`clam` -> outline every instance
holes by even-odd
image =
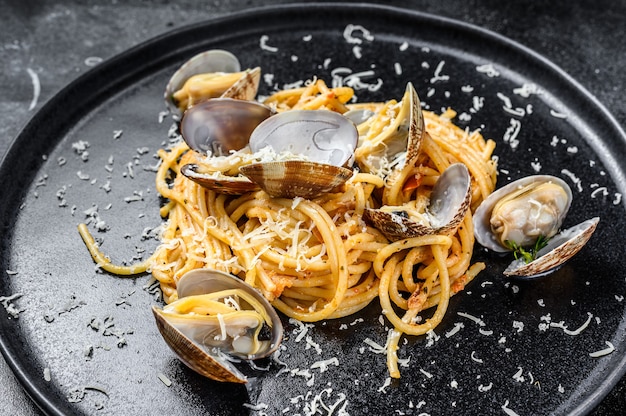
[[[495,252],[514,252],[526,255],[512,263],[505,271],[505,275],[534,276],[543,274],[556,268],[576,254],[587,242],[595,230],[599,218],[590,219],[559,233],[572,202],[572,193],[570,187],[560,178],[548,175],[533,175],[515,181],[495,191],[480,204],[473,217],[475,238],[481,245]],[[547,246],[541,247],[543,242],[547,242]]]
[[[213,157],[227,156],[247,148],[250,137],[255,128],[263,121],[272,115],[272,110],[268,107],[257,102],[225,98],[215,98],[203,102],[194,106],[185,112],[180,125],[182,137],[191,149],[201,154],[209,154]],[[210,168],[199,163],[192,163],[181,166],[181,173],[190,179],[209,189],[226,194],[238,195],[259,189],[258,185],[238,173],[224,174],[223,170]],[[233,170],[226,165],[225,169]]]
[[[238,60],[232,53],[222,50],[210,50],[196,55],[186,62],[172,75],[165,89],[164,97],[170,112],[178,117],[194,104],[211,98],[224,97],[247,100],[252,100],[256,95],[260,79],[260,68],[249,69],[242,71]]]
[[[391,242],[407,238],[438,233],[448,233],[456,229],[463,220],[471,203],[471,179],[467,167],[461,163],[456,163],[451,165],[440,175],[431,192],[428,204],[424,212],[419,212],[407,206],[385,206],[379,209],[366,208],[364,212],[364,219],[382,232]]]
[[[400,109],[397,115],[390,125],[379,134],[370,138],[362,138],[356,156],[362,171],[378,174],[384,174],[389,168],[396,169],[401,169],[405,166],[414,163],[419,154],[423,134],[425,133],[425,126],[419,98],[412,83],[408,83],[400,104]],[[364,122],[371,116],[366,110],[355,110],[347,115],[352,119]],[[367,137],[367,132],[361,135]]]
[[[295,110],[280,113],[265,120],[253,131],[249,142],[250,150],[254,153],[261,153],[270,150],[275,156],[274,160],[250,164],[240,167],[240,172],[257,184],[270,195],[276,197],[295,197],[312,198],[329,191],[341,185],[352,176],[352,170],[348,167],[353,161],[358,139],[358,134],[354,123],[339,113],[325,110]]]
[[[560,232],[550,239],[545,247],[539,250],[536,255],[536,259],[527,263],[523,258],[518,258],[509,265],[504,272],[505,275],[512,276],[538,277],[556,269],[580,251],[591,237],[594,232],[599,221],[599,217],[594,217]]]
[[[153,311],[159,331],[168,345],[185,365],[202,375],[218,381],[246,383],[246,376],[232,363],[239,360],[253,360],[266,357],[277,349],[283,337],[283,328],[279,317],[267,300],[255,289],[241,280],[229,274],[209,269],[196,269],[185,274],[177,283],[178,299],[162,308],[153,307]]]
[[[214,98],[198,104],[186,111],[180,123],[180,128],[182,137],[192,150],[205,154],[209,152],[214,156],[223,156],[242,149],[247,146],[252,133],[260,123],[272,115],[272,110],[268,107],[257,102],[227,98]]]

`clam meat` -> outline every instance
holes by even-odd
[[[251,100],[256,96],[261,74],[260,68],[247,69],[242,71],[238,59],[230,52],[223,50],[209,50],[196,55],[183,64],[171,77],[165,89],[164,98],[171,113],[179,117],[191,106],[211,98],[224,97],[246,100]]]
[[[370,111],[364,110],[354,110],[346,116],[363,124],[358,148],[356,152],[356,159],[362,171],[372,173],[386,177],[393,169],[401,169],[406,165],[412,165],[418,157],[421,145],[422,137],[425,131],[425,126],[419,98],[412,83],[408,83],[396,114],[387,126],[379,134],[372,134],[370,130],[378,131],[368,126],[368,121],[371,117]]]
[[[180,278],[177,286],[178,299],[162,308],[153,307],[153,311],[159,331],[168,345],[188,367],[202,375],[218,381],[245,383],[247,378],[232,362],[240,360],[253,360],[266,357],[277,349],[282,339],[283,329],[280,319],[275,311],[261,293],[236,277],[219,271],[208,269],[198,269],[189,272]]]
[[[505,275],[532,276],[541,275],[561,265],[579,251],[586,243],[593,233],[599,220],[595,218],[583,222],[564,231],[559,232],[572,203],[572,193],[570,187],[560,178],[548,175],[533,175],[513,182],[495,191],[480,204],[474,215],[474,231],[477,242],[483,246],[495,252],[515,252],[517,259],[505,271]]]
[[[402,206],[384,206],[378,209],[367,208],[364,212],[364,219],[378,229],[391,241],[437,233],[448,233],[454,231],[463,220],[471,204],[471,179],[467,167],[461,163],[456,163],[451,165],[442,173],[433,187],[425,210],[416,208],[413,201]]]
[[[294,110],[277,114],[265,120],[251,134],[249,144],[250,149],[254,154],[268,152],[275,154],[274,160],[250,164],[240,167],[241,172],[270,195],[276,197],[294,197],[313,198],[321,194],[328,192],[344,183],[352,176],[352,170],[348,167],[353,161],[358,139],[358,133],[353,122],[339,113],[326,110]]]

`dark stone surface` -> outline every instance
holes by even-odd
[[[169,1],[145,0],[83,2],[79,1],[5,1],[0,2],[3,23],[0,27],[0,112],[0,153],[4,153],[13,139],[38,109],[57,92],[100,60],[109,58],[148,39],[182,26],[258,5],[290,3],[286,1],[213,1],[199,2],[184,0],[174,4]],[[474,1],[458,2],[440,0],[436,1],[390,1],[385,3],[450,17],[480,26],[504,35],[525,45],[544,55],[567,72],[609,109],[622,126],[626,126],[626,102],[622,95],[626,88],[626,51],[623,43],[626,30],[626,3],[600,0],[575,2],[556,0],[548,2],[526,1]],[[0,359],[0,408],[3,414],[24,415],[39,415],[39,411],[21,389],[5,362]],[[622,380],[593,412],[597,416],[622,414],[626,404],[626,378]],[[31,72],[37,73],[40,84],[40,95],[35,103]]]

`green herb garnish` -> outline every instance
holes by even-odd
[[[544,236],[540,236],[535,242],[534,246],[528,248],[519,246],[516,242],[508,240],[504,242],[513,252],[516,259],[522,259],[527,264],[531,262],[536,259],[538,252],[548,244],[549,239]]]

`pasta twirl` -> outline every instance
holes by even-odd
[[[177,299],[176,282],[186,271],[204,267],[217,269],[237,275],[260,290],[276,308],[289,317],[310,322],[341,317],[356,313],[375,299],[379,301],[384,314],[395,329],[389,333],[387,363],[391,377],[399,377],[396,352],[401,334],[421,335],[436,327],[445,315],[449,298],[464,288],[485,266],[471,263],[474,241],[472,221],[472,211],[495,188],[496,168],[492,155],[495,144],[478,133],[462,130],[450,121],[456,114],[449,109],[441,116],[424,110],[426,132],[417,162],[395,171],[391,182],[388,176],[356,171],[343,188],[312,200],[272,198],[262,191],[236,196],[221,195],[202,187],[180,174],[180,168],[192,153],[183,141],[158,153],[162,161],[156,176],[156,189],[168,201],[161,209],[161,215],[167,219],[159,246],[149,261],[151,274],[160,282],[165,302],[169,303]],[[430,191],[440,174],[450,165],[458,162],[465,164],[471,174],[472,204],[461,225],[449,234],[423,236],[390,242],[376,229],[366,223],[362,216],[365,208],[410,204],[417,210],[425,209]],[[320,79],[302,88],[277,92],[265,101],[279,112],[295,109],[325,109],[342,113],[352,108],[368,108],[376,114],[367,121],[367,128],[359,126],[361,135],[374,137],[397,124],[399,103],[394,100],[382,103],[348,104],[354,93],[350,88],[329,88]],[[85,238],[96,261],[106,266],[86,232]],[[368,157],[367,146],[357,148],[356,159],[357,165]],[[119,273],[121,269],[111,268],[112,273]]]

